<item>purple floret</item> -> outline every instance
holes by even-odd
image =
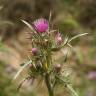
[[[35,28],[38,32],[42,33],[47,31],[49,26],[48,21],[45,19],[41,18],[37,20],[33,23],[33,24]]]

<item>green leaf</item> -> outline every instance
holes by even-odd
[[[67,83],[61,78],[57,76],[57,78],[63,82],[65,84],[66,84],[67,87],[73,95],[74,96],[78,96],[78,95],[74,89],[73,90],[72,86]]]
[[[70,37],[66,36],[64,41],[64,45],[66,45],[68,42],[69,38]]]
[[[49,23],[50,23],[52,15],[52,12],[50,10],[49,19]]]
[[[13,79],[14,80],[17,78],[24,69],[26,67],[31,63],[33,62],[31,60],[27,62],[23,65],[25,66],[22,66],[20,70],[17,72]]]
[[[82,33],[84,34],[79,34],[71,38],[68,42],[68,43],[77,38],[88,34],[89,33]]]
[[[10,21],[4,21],[0,20],[0,26],[5,24],[12,25],[13,27],[14,23]]]
[[[71,85],[67,84],[67,88],[72,92],[73,96],[78,96],[78,95],[72,87]]]
[[[26,63],[21,63],[20,66],[24,66],[25,64]]]
[[[30,80],[32,78],[29,76],[25,78],[20,82],[20,83],[17,89],[19,92],[19,90],[22,86],[23,84],[26,80]]]
[[[22,22],[26,25],[35,33],[36,33],[36,32],[32,26],[33,25],[31,25],[27,22],[26,21],[21,19]]]

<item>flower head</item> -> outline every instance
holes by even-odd
[[[43,18],[39,18],[41,19],[37,19],[36,22],[35,20],[33,24],[36,30],[41,33],[46,32],[48,29],[49,25],[47,20]]]
[[[37,55],[38,53],[38,49],[36,48],[32,48],[32,51],[33,55]]]
[[[61,34],[59,32],[57,33],[56,34],[56,38],[55,36],[56,42],[57,44],[61,44],[62,40]]]

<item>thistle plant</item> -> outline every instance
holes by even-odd
[[[51,23],[51,15],[50,13],[49,20],[42,18],[36,20],[31,24],[23,20],[20,20],[24,23],[29,27],[31,31],[30,38],[32,47],[31,52],[31,56],[29,57],[27,62],[23,64],[21,68],[17,73],[14,78],[15,80],[21,72],[28,66],[29,70],[28,77],[24,78],[24,79],[20,84],[19,88],[21,87],[24,82],[24,81],[32,79],[33,80],[39,78],[37,77],[41,77],[43,81],[44,80],[48,90],[49,96],[55,96],[54,93],[54,88],[59,84],[64,84],[64,87],[66,84],[66,88],[68,88],[72,93],[72,95],[77,96],[79,95],[74,91],[72,87],[69,83],[70,82],[65,81],[64,77],[62,73],[63,64],[54,64],[54,60],[53,59],[52,54],[59,51],[66,46],[72,47],[70,43],[70,42],[78,37],[88,34],[86,33],[77,35],[71,38],[70,39],[67,35],[64,40],[63,37],[61,33],[58,29],[56,30],[53,29]],[[64,57],[67,58],[67,56]],[[67,78],[66,75],[65,78]],[[66,60],[65,61],[66,63]]]

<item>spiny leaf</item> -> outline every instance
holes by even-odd
[[[24,66],[25,64],[26,63],[21,63],[20,66]]]
[[[66,62],[67,61],[68,51],[67,51],[65,55],[64,62]]]
[[[61,48],[62,48],[66,45],[67,45],[69,38],[70,37],[66,36],[64,42],[60,47]]]
[[[64,45],[66,45],[68,43],[69,37],[66,36],[65,40],[64,41]]]
[[[73,46],[68,43],[67,44],[68,46],[73,49]]]
[[[26,21],[21,19],[21,21],[25,24],[34,32],[35,32],[34,28],[31,26],[33,25],[31,25],[27,22]]]
[[[13,27],[14,23],[9,21],[4,21],[0,20],[0,25],[7,24],[12,25]]]
[[[73,96],[78,96],[78,95],[72,87],[72,85],[71,87],[68,83],[67,85],[67,87],[73,94]]]
[[[31,77],[29,76],[25,78],[20,82],[20,83],[17,89],[19,92],[19,90],[22,86],[25,81],[31,79]]]
[[[68,43],[67,45],[71,48],[72,52],[77,53],[73,46]]]
[[[61,78],[57,76],[57,78],[65,84],[66,84],[66,87],[72,92],[73,96],[78,96],[78,95],[72,87],[72,86],[67,83]]]
[[[15,80],[24,69],[26,67],[31,63],[33,62],[31,60],[29,61],[28,62],[24,64],[25,65],[21,67],[21,68],[14,77],[13,80]]]
[[[52,15],[52,12],[50,11],[49,19],[49,23],[50,23]]]
[[[84,34],[79,34],[71,38],[68,42],[68,43],[77,38],[88,34],[89,33],[82,33]]]
[[[57,31],[58,30],[51,30],[50,33],[53,33]]]

